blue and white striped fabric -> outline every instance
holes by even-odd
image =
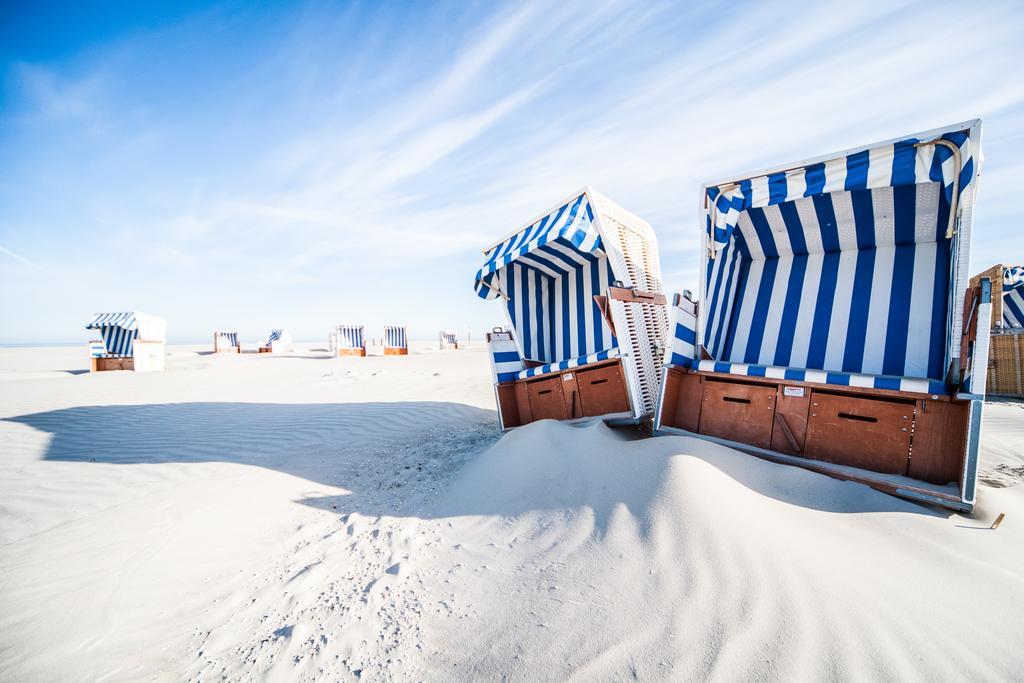
[[[943,381],[924,378],[912,378],[900,376],[885,376],[854,373],[850,373],[737,363],[718,362],[710,360],[699,361],[693,360],[683,366],[699,371],[807,382],[811,383],[892,390],[937,395],[948,394],[947,386]]]
[[[365,342],[364,325],[359,325],[340,324],[332,331],[332,335],[336,348],[357,349],[365,347]]]
[[[707,201],[714,204],[714,243],[726,246],[737,226],[740,214],[751,208],[764,207],[835,192],[922,184],[936,182],[943,186],[943,198],[948,206],[951,201],[955,182],[962,195],[973,179],[976,164],[971,156],[968,131],[964,130],[926,139],[910,138],[826,161],[707,189]],[[945,146],[933,144],[935,140],[944,140],[956,146],[960,155],[960,168],[955,168],[954,152]],[[712,227],[709,215],[706,227],[710,236]]]
[[[952,150],[913,137],[830,160],[706,190],[709,207],[706,225],[713,246],[703,282],[702,343],[713,358],[733,363],[813,369],[839,373],[943,379],[947,370],[949,329],[955,293],[950,281],[955,243],[946,236],[955,177],[961,194],[973,180],[974,167],[967,130],[940,136],[960,149],[961,165],[956,169]]]
[[[483,265],[476,274],[474,287],[481,298],[488,299],[496,298],[504,291],[497,288],[494,274],[518,259],[539,269],[560,272],[567,266],[571,268],[580,263],[576,253],[589,254],[602,251],[601,238],[593,224],[594,216],[586,194],[582,194],[487,251],[487,257]],[[539,252],[531,258],[531,252]],[[562,263],[566,259],[570,261],[566,264]]]
[[[105,313],[94,314],[93,320],[86,324],[86,329],[99,330],[106,350],[106,355],[112,357],[132,357],[134,350],[134,341],[138,339],[165,342],[167,324],[164,319],[137,311],[131,312]]]
[[[217,332],[216,335],[217,339],[216,342],[217,348],[233,348],[238,346],[238,332]]]
[[[669,346],[664,356],[666,365],[688,366],[689,363],[699,357],[697,346],[696,328],[697,324],[697,305],[692,301],[677,294],[670,310],[670,331]]]
[[[1003,276],[1002,313],[1003,327],[1018,328],[1024,327],[1024,267],[1005,267]]]
[[[138,338],[138,327],[135,312],[121,312],[117,313],[105,313],[95,314],[92,320],[84,328],[99,330],[106,351],[104,356],[113,357],[132,357],[134,340]]]
[[[387,348],[408,348],[407,333],[405,326],[385,326],[384,333],[384,346]]]
[[[283,351],[288,349],[291,345],[293,341],[292,335],[285,329],[276,329],[271,331],[267,341],[264,346],[274,351]]]
[[[519,373],[523,368],[523,363],[515,343],[509,334],[492,335],[489,345],[493,370],[497,383],[514,382],[517,378]]]
[[[441,330],[440,333],[440,339],[443,344],[452,345],[457,345],[458,342],[457,333],[453,331],[449,330]]]
[[[606,292],[614,277],[594,221],[594,213],[584,192],[506,240],[488,250],[486,260],[476,275],[475,288],[481,298],[490,299],[502,296],[505,300],[510,320],[524,358],[550,363],[577,358],[613,348],[618,345],[593,298]]]
[[[572,268],[566,267],[562,274],[554,277],[532,265],[515,262],[498,273],[502,289],[509,297],[506,304],[510,320],[521,343],[524,357],[535,361],[550,362],[586,355],[615,347],[617,343],[593,297],[605,293],[614,279],[607,258],[589,260],[591,255],[581,255],[580,259],[588,259],[587,264]]]
[[[519,371],[516,376],[520,379],[524,379],[550,373],[569,369],[592,363],[594,363],[612,358],[618,358],[620,354],[618,347],[577,358],[564,360],[557,362],[529,368]]]

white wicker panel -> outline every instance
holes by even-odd
[[[610,301],[610,305],[620,348],[628,348],[628,354],[623,359],[629,385],[634,388],[634,417],[638,418],[654,412],[657,400],[661,363],[668,326],[667,306]],[[590,198],[597,215],[598,223],[615,278],[627,286],[663,294],[657,243],[653,230],[648,224],[606,198],[590,190]]]

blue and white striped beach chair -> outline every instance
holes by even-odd
[[[408,355],[408,341],[407,330],[404,325],[390,325],[384,327],[384,355]]]
[[[1009,329],[1017,329],[1024,328],[1024,266],[1015,266],[1011,267],[1004,267],[1002,279],[1002,327]]]
[[[214,353],[241,353],[241,347],[238,338],[238,331],[229,332],[218,331],[214,333]]]
[[[506,429],[544,418],[565,419],[600,415],[617,422],[637,422],[654,412],[657,395],[658,367],[667,317],[654,230],[645,222],[587,187],[573,194],[485,251],[485,260],[475,277],[475,288],[480,298],[501,300],[508,327],[488,335],[501,428]]]
[[[971,222],[980,158],[980,120],[970,122],[708,184],[702,188],[700,306],[683,296],[674,307],[656,430],[696,433],[763,455],[864,482],[887,491],[967,510],[975,503],[978,443],[991,310],[989,285],[968,291]]]
[[[977,284],[981,278],[989,278],[993,284],[993,325],[986,387],[988,395],[1015,398],[1024,398],[1024,267],[998,264],[971,279],[972,285]]]
[[[441,330],[439,333],[439,347],[441,350],[450,349],[459,349],[458,336],[456,332],[451,330]]]
[[[292,348],[293,340],[292,335],[285,329],[276,329],[271,331],[266,342],[258,349],[258,353],[278,353],[290,350]]]
[[[332,329],[329,335],[330,352],[336,356],[366,356],[366,348],[365,329],[363,325],[345,324],[339,324]]]
[[[167,321],[152,315],[133,311],[132,312],[96,313],[84,328],[100,332],[101,340],[90,341],[89,346],[92,371],[118,370],[153,371],[164,370]]]

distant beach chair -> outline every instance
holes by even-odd
[[[290,333],[285,329],[276,329],[271,331],[267,341],[258,350],[259,353],[278,353],[290,350],[292,346],[293,339]]]
[[[992,330],[986,388],[988,395],[1024,398],[1024,266],[1006,266],[998,264],[971,279],[971,287],[978,286],[982,278],[992,282]]]
[[[441,350],[450,349],[459,349],[457,332],[449,330],[441,330],[439,334],[439,347]]]
[[[408,345],[407,330],[405,326],[385,326],[384,331],[384,355],[408,355]]]
[[[562,420],[596,415],[615,422],[636,423],[653,414],[656,405],[661,344],[667,325],[667,308],[662,288],[656,236],[647,223],[586,186],[484,252],[486,257],[474,280],[479,298],[502,300],[509,328],[498,328],[487,335],[501,429],[508,429],[546,418]]]
[[[992,328],[997,329],[1024,328],[1024,266],[1006,266],[998,264],[973,277],[970,282],[971,286],[976,286],[982,277],[991,280],[992,294]]]
[[[226,332],[218,331],[214,333],[213,341],[214,353],[241,353],[241,347],[238,338],[238,332]]]
[[[655,431],[696,435],[766,458],[865,484],[887,492],[960,510],[972,510],[976,494],[980,426],[989,350],[992,287],[987,277],[968,287],[972,218],[981,154],[981,121],[971,121],[704,185],[701,190],[699,302],[685,296],[675,299]]]
[[[89,330],[98,330],[102,340],[92,340],[89,344],[92,372],[116,370],[133,370],[139,372],[164,370],[167,321],[161,318],[140,312],[121,312],[117,313],[99,313],[84,327]]]
[[[333,328],[329,334],[329,345],[331,354],[337,356],[366,356],[366,342],[363,325],[357,325],[339,324]]]

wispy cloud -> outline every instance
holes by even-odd
[[[34,268],[38,267],[35,263],[8,249],[0,245],[0,253],[1,253],[23,264]]]
[[[1016,4],[986,4],[964,13],[959,5],[931,2],[799,4],[799,9],[745,2],[727,12],[713,4],[601,2],[447,8],[350,5],[341,11],[315,4],[260,20],[222,10],[109,47],[98,46],[73,64],[11,65],[21,96],[16,123],[0,140],[17,177],[0,182],[0,201],[37,225],[48,245],[68,246],[65,263],[82,254],[94,270],[133,270],[142,295],[200,287],[301,292],[276,304],[309,312],[331,309],[344,297],[353,315],[377,313],[351,296],[350,282],[370,283],[398,301],[421,296],[417,315],[473,320],[481,328],[494,311],[478,307],[468,284],[483,247],[583,184],[591,184],[653,223],[661,241],[664,273],[672,289],[695,285],[697,188],[702,181],[978,116],[986,117],[987,159],[977,220],[1010,226],[1016,218],[994,198],[1010,200],[1024,153],[1024,85],[1017,74],[1024,52],[1018,37],[1024,11]],[[990,254],[994,230],[978,229],[974,253]]]

